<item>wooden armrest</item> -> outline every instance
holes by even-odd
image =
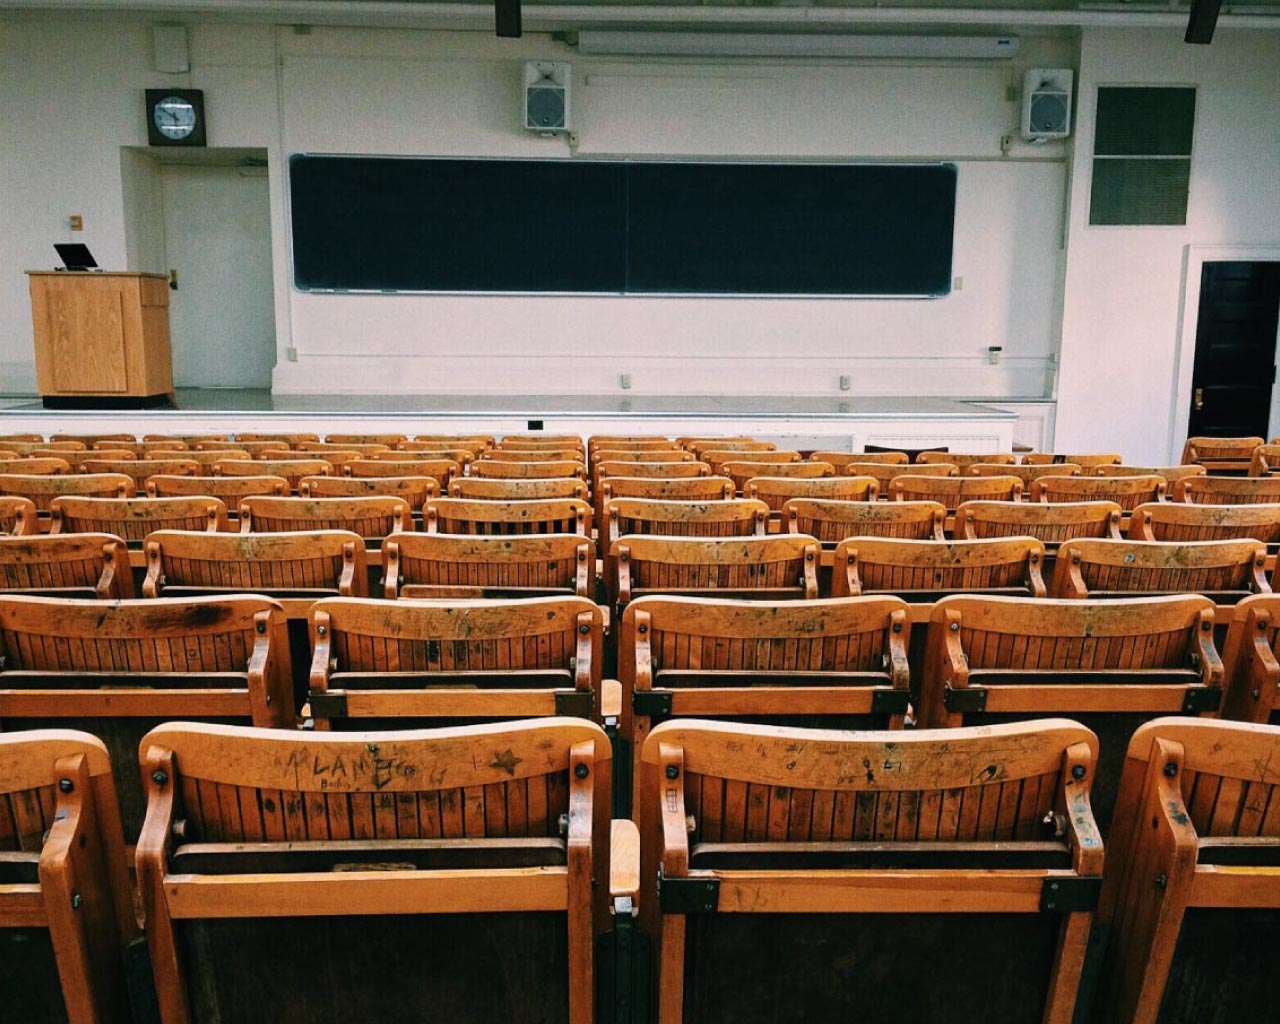
[[[602,681],[601,700],[601,714],[603,718],[620,718],[622,711],[622,689],[620,681],[607,679]]]
[[[611,822],[610,891],[610,898],[630,897],[636,907],[640,887],[639,834],[637,825],[630,820],[616,819]]]

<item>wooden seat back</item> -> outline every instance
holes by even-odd
[[[1264,477],[1193,476],[1179,480],[1173,486],[1173,501],[1194,504],[1267,504],[1280,503],[1280,475]]]
[[[244,534],[314,530],[346,530],[356,534],[366,541],[376,541],[401,531],[414,531],[411,505],[403,498],[379,495],[356,497],[284,497],[256,496],[245,498],[240,505],[240,532]]]
[[[727,477],[697,476],[671,478],[639,476],[601,476],[593,493],[595,502],[594,511],[597,523],[607,523],[606,506],[616,498],[631,498],[658,501],[691,501],[698,502],[728,500],[734,497],[733,483]]]
[[[81,451],[69,451],[53,449],[37,449],[28,454],[27,458],[55,459],[66,462],[73,472],[78,472],[88,462],[119,462],[137,460],[138,454],[128,449],[112,449],[102,450],[96,449]],[[112,470],[93,470],[99,472]]]
[[[1154,467],[1144,466],[1095,466],[1088,475],[1117,477],[1122,476],[1160,476],[1165,479],[1171,491],[1176,481],[1189,476],[1205,476],[1207,471],[1204,466],[1196,465],[1161,466]]]
[[[62,729],[0,734],[0,858],[5,876],[0,884],[0,931],[5,956],[0,964],[5,1019],[24,1024],[127,1021],[133,1019],[124,972],[124,947],[139,936],[131,902],[129,879],[120,818],[108,754],[102,743],[89,735]]]
[[[132,442],[137,440],[136,435],[129,433],[95,434],[86,434],[82,435],[59,433],[49,435],[49,443],[54,446],[63,445],[78,445],[81,450],[89,447],[96,443],[105,441],[110,442]]]
[[[530,434],[505,434],[499,439],[498,444],[510,448],[520,447],[533,448],[560,447],[576,446],[581,449],[585,449],[580,434],[558,434],[532,433]]]
[[[1031,536],[992,539],[948,541],[866,537],[853,537],[839,542],[833,558],[832,597],[859,596],[868,592],[888,592],[914,603],[934,601],[950,593],[1002,594],[1011,596],[1044,597],[1047,591],[1041,574],[1045,545]]]
[[[245,461],[252,460],[253,456],[249,452],[240,450],[223,450],[219,451],[188,451],[181,453],[181,459],[194,462],[200,467],[199,474],[211,475],[215,464],[221,461],[231,461],[236,460]]]
[[[897,475],[890,481],[889,494],[892,501],[935,501],[944,505],[950,514],[961,504],[967,501],[1021,501],[1023,490],[1022,480],[1014,476],[927,476],[915,474],[913,466],[911,474]]]
[[[61,535],[44,534],[0,537],[0,592],[62,597],[78,597],[104,600],[134,597],[134,587],[127,547],[121,538],[104,532]]]
[[[489,461],[508,462],[584,461],[583,453],[580,447],[514,448],[506,448],[501,445],[485,452],[484,458]]]
[[[1177,542],[1250,539],[1269,545],[1280,543],[1280,504],[1236,505],[1202,505],[1172,502],[1143,504],[1133,510],[1127,535],[1132,540]]]
[[[208,720],[282,728],[295,726],[289,642],[283,608],[273,600],[255,596],[109,602],[28,597],[0,597],[0,730],[59,727],[82,729],[101,738],[110,749],[128,840],[134,842],[142,824],[143,798],[135,760],[138,741],[158,720]]]
[[[1048,550],[1056,551],[1059,544],[1075,538],[1120,538],[1121,508],[1117,503],[1105,501],[1066,502],[1062,503],[967,501],[956,510],[955,533],[969,539],[980,539],[1015,536],[1031,536],[1040,540]]]
[[[44,441],[44,435],[36,433],[9,433],[7,434],[0,434],[0,443],[14,442],[25,443],[38,443]]]
[[[574,498],[585,501],[587,495],[586,482],[577,478],[564,478],[543,480],[531,479],[482,479],[469,477],[454,479],[449,485],[448,496],[472,500],[501,501]]]
[[[504,462],[481,459],[472,465],[472,475],[482,478],[517,479],[587,478],[587,470],[584,463],[574,460]]]
[[[260,441],[247,438],[242,440],[230,441],[215,440],[196,442],[196,452],[229,452],[229,458],[246,452],[253,458],[266,456],[270,453],[278,453],[277,458],[288,457],[292,450],[289,443],[283,440],[264,440]]]
[[[296,492],[303,477],[335,475],[330,461],[319,459],[287,458],[256,458],[252,461],[234,460],[223,460],[214,464],[213,471],[215,476],[234,477],[270,476],[286,479],[290,492]]]
[[[108,533],[121,537],[128,543],[138,544],[150,533],[160,529],[224,531],[228,528],[227,508],[221,500],[211,497],[147,498],[108,498],[61,496],[51,502],[51,534]]]
[[[200,434],[147,433],[142,436],[142,443],[170,441],[174,440],[179,441],[187,445],[190,450],[201,442],[224,441],[231,441],[231,434],[218,435],[206,433]]]
[[[443,719],[467,720],[565,715],[596,718],[602,676],[603,611],[590,600],[572,595],[500,600],[454,599],[429,603],[338,599],[316,603],[311,612],[312,661],[310,679],[310,709],[317,728],[366,728],[368,720]]]
[[[1012,466],[1017,463],[1017,455],[1011,452],[1003,452],[976,454],[968,453],[922,451],[916,460],[916,465],[924,465],[941,463],[955,465],[961,476],[971,475],[972,467],[976,465],[989,465]]]
[[[386,598],[489,598],[570,595],[594,599],[595,569],[594,547],[588,538],[578,535],[547,534],[534,536],[455,536],[443,534],[404,533],[390,539],[382,545],[384,592]]]
[[[289,481],[283,477],[269,476],[254,477],[194,476],[188,477],[159,475],[150,477],[147,482],[147,497],[160,497],[207,496],[220,499],[226,505],[228,518],[237,516],[240,502],[246,497],[257,494],[286,496],[290,490]]]
[[[858,475],[850,472],[847,467],[852,464],[883,465],[889,466],[909,464],[909,456],[904,452],[884,452],[880,453],[816,451],[810,455],[810,460],[825,462],[834,466],[838,475]]]
[[[356,498],[381,496],[401,499],[409,505],[411,510],[421,510],[427,501],[440,496],[439,482],[434,477],[418,476],[383,477],[311,476],[301,478],[299,485],[299,496],[303,498],[319,499],[336,498]]]
[[[32,452],[43,450],[48,451],[57,451],[59,458],[63,452],[72,451],[86,451],[88,446],[80,442],[50,442],[41,440],[33,441],[5,440],[3,444],[3,449],[14,454],[10,457],[22,458],[30,456]]]
[[[907,467],[894,463],[847,462],[836,471],[839,475],[845,477],[870,477],[876,481],[879,495],[883,501],[890,497],[890,484],[895,477],[907,472],[917,476],[926,475],[932,476],[937,475],[945,476],[956,475],[956,470],[949,464],[944,466],[934,465]]]
[[[1248,474],[1251,477],[1269,476],[1280,472],[1280,444],[1271,443],[1258,445],[1252,452]]]
[[[163,438],[156,436],[137,441],[97,441],[90,447],[95,451],[127,451],[139,458],[149,457],[154,453],[188,452],[193,445],[180,438]]]
[[[1214,606],[1208,597],[1187,595],[1103,601],[954,596],[936,602],[930,619],[916,719],[925,728],[984,725],[1066,714],[1086,723],[1101,736],[1103,757],[1095,782],[1094,807],[1104,832],[1110,822],[1121,754],[1132,732],[1143,722],[1161,714],[1213,714],[1220,707],[1224,670],[1214,643]]]
[[[1280,801],[1270,766],[1280,754],[1280,732],[1273,728],[1239,723],[1167,718],[1147,723],[1133,735],[1124,764],[1099,910],[1108,937],[1095,1019],[1105,1024],[1164,1021],[1261,1020],[1275,1016],[1276,997],[1269,980],[1280,898],[1274,885],[1280,856],[1280,828],[1269,806]]]
[[[130,477],[133,482],[134,493],[126,496],[145,495],[147,478],[154,475],[185,476],[199,475],[201,467],[196,461],[184,459],[173,459],[87,460],[80,465],[81,474],[121,474]],[[215,466],[223,464],[219,462]]]
[[[394,449],[408,440],[406,435],[394,433],[375,433],[371,434],[326,434],[325,443],[337,446],[343,446],[356,445],[368,450],[387,449]],[[300,443],[297,447],[302,450],[307,450],[306,445],[317,443],[313,441]]]
[[[1070,1021],[1076,1007],[1096,890],[1103,865],[1103,846],[1089,806],[1098,739],[1075,722],[1059,720],[953,732],[842,732],[692,720],[667,722],[655,728],[644,743],[638,807],[642,877],[658,879],[658,896],[641,904],[641,920],[658,944],[660,1021],[874,1020],[939,1021],[955,1017],[957,1006],[981,1006],[982,1019]],[[938,949],[975,949],[990,955],[956,965]]]
[[[491,435],[418,435],[411,441],[403,442],[398,448],[405,451],[426,450],[445,448],[465,449],[475,458],[487,449],[496,445],[496,438]]]
[[[765,502],[776,516],[782,514],[787,502],[795,499],[807,499],[825,501],[875,502],[879,492],[877,481],[871,477],[849,477],[828,475],[810,479],[782,476],[755,476],[746,480],[742,491],[745,497]],[[808,529],[797,532],[812,533]]]
[[[0,475],[9,476],[44,476],[67,475],[73,472],[67,459],[48,457],[41,458],[20,457],[16,458],[0,460]]]
[[[847,501],[795,498],[787,501],[782,509],[789,533],[815,536],[825,547],[831,547],[851,536],[895,537],[906,539],[943,540],[946,508],[937,502],[909,502]]]
[[[1232,604],[1251,594],[1271,592],[1265,573],[1266,546],[1254,540],[1220,540],[1181,542],[1140,541],[1116,539],[1079,539],[1066,542],[1060,547],[1053,596],[1073,599],[1181,593],[1205,594],[1219,604]]]
[[[72,474],[68,475],[0,475],[0,494],[27,498],[33,502],[39,514],[47,514],[54,498],[64,495],[123,498],[133,496],[134,484],[132,478],[121,474]]]
[[[1042,476],[1051,475],[1058,476],[1062,475],[1077,476],[1083,475],[1082,467],[1070,464],[1050,465],[1015,465],[976,463],[969,466],[966,474],[974,476],[1017,476],[1023,483],[1024,493],[1029,492],[1031,483]]]
[[[799,451],[786,451],[774,449],[760,450],[735,450],[698,449],[698,460],[707,463],[713,475],[731,475],[722,468],[727,463],[759,463],[774,466],[781,464],[798,463],[803,460]]]
[[[816,461],[776,462],[749,462],[729,461],[720,464],[720,473],[729,477],[734,483],[735,491],[745,495],[746,482],[756,477],[764,477],[802,479],[814,479],[835,477],[835,468],[831,464]]]
[[[1230,618],[1223,650],[1226,679],[1222,711],[1222,718],[1265,724],[1280,724],[1280,597],[1273,593],[1247,597],[1230,610]]]
[[[1067,454],[1040,452],[1027,452],[1022,457],[1022,465],[1055,465],[1070,464],[1082,467],[1087,472],[1096,466],[1119,465],[1124,461],[1119,453],[1101,453]]]
[[[584,501],[576,499],[535,499],[504,502],[450,498],[439,498],[428,501],[423,514],[425,531],[429,533],[468,534],[546,534],[555,533],[591,536],[591,507]]]
[[[40,532],[36,504],[28,498],[15,496],[0,496],[0,536],[6,535],[17,536],[30,535]]]
[[[638,462],[685,461],[696,461],[693,453],[678,447],[672,442],[639,442],[632,444],[617,442],[589,445],[588,450],[588,465],[592,466],[601,461]]]
[[[1130,512],[1140,503],[1165,501],[1168,484],[1163,477],[1157,475],[1135,476],[1105,476],[1063,477],[1043,476],[1032,483],[1031,500],[1037,502],[1059,503],[1089,501],[1110,501],[1119,505],[1124,513]]]
[[[162,1020],[333,1019],[351,1006],[386,1006],[390,1015],[429,1014],[476,1020],[552,1020],[591,1024],[594,1008],[593,952],[597,930],[608,928],[610,750],[603,730],[589,722],[567,719],[348,736],[180,724],[161,726],[145,737],[142,754],[149,810],[136,861]],[[243,979],[270,963],[272,984],[248,986]],[[341,995],[315,978],[343,978]]]
[[[462,465],[451,459],[434,459],[399,458],[392,460],[373,459],[348,463],[343,468],[343,475],[355,478],[417,476],[434,480],[438,486],[440,495],[446,493],[451,482],[462,475]]]
[[[711,476],[709,465],[703,462],[685,461],[665,461],[625,462],[602,460],[594,465],[594,479],[598,488],[603,481],[612,477],[660,479],[683,479]]]
[[[321,458],[330,465],[330,473],[335,476],[344,475],[348,468],[354,464],[367,463],[375,458],[375,453],[367,453],[351,448],[343,448],[335,446],[317,450],[303,450],[289,453],[289,457],[302,459],[313,458]],[[258,460],[270,460],[284,457],[282,453],[268,452],[258,456]]]
[[[1185,443],[1181,459],[1182,464],[1202,464],[1211,472],[1245,472],[1249,470],[1254,449],[1266,442],[1264,437],[1235,437],[1229,438],[1189,437]]]
[[[238,442],[283,444],[287,449],[291,449],[304,442],[313,442],[321,440],[318,434],[306,432],[278,433],[262,433],[258,432],[242,433],[237,432],[234,439]]]
[[[607,504],[607,541],[610,545],[624,535],[641,534],[652,536],[713,537],[765,536],[769,513],[768,506],[763,502],[746,499],[733,499],[709,501],[668,501],[631,498],[611,498]]]
[[[761,441],[744,436],[727,437],[693,437],[677,438],[677,442],[682,448],[694,452],[695,457],[701,458],[701,453],[707,451],[721,451],[760,452],[776,450],[778,446],[775,442]]]
[[[815,538],[804,535],[728,538],[653,537],[627,534],[612,542],[605,561],[605,583],[616,621],[632,599],[652,593],[697,596],[738,597],[765,600],[818,597],[817,570],[819,546]]]
[[[143,584],[143,597],[220,594],[248,591],[277,597],[310,599],[329,595],[364,596],[368,593],[365,544],[357,534],[337,529],[267,534],[212,534],[175,531],[156,531],[145,540],[147,574]]]
[[[454,462],[460,467],[460,471],[453,474],[457,476],[468,471],[471,464],[487,450],[483,445],[442,447],[408,447],[416,442],[406,442],[406,446],[372,456],[373,461],[435,461]]]

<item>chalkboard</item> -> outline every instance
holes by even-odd
[[[484,160],[296,155],[290,161],[295,286],[303,290],[556,293],[937,296],[950,291],[956,187],[955,165],[699,163],[561,160]]]

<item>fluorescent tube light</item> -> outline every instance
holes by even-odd
[[[1016,36],[776,34],[752,33],[626,31],[586,31],[578,32],[578,51],[586,55],[714,56],[730,57],[909,58],[998,60],[1012,58],[1018,51],[1020,39]]]

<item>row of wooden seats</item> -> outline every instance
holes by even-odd
[[[162,724],[143,737],[137,755],[147,783],[147,813],[135,859],[156,1000],[162,1021],[280,1019],[409,1021],[431,1015],[520,1022],[869,1020],[951,1020],[962,1006],[981,1005],[983,1020],[1132,1022],[1272,1019],[1277,1004],[1267,973],[1280,898],[1273,884],[1280,834],[1271,814],[1280,729],[1229,723],[1160,718],[1141,727],[1127,746],[1113,831],[1104,843],[1090,806],[1100,747],[1091,730],[1065,719],[945,732],[893,733],[796,729],[678,719],[656,728],[643,745],[635,828],[609,821],[610,747],[597,725],[569,719],[343,737],[183,723]],[[1,931],[27,940],[6,945],[6,1008],[27,1024],[146,1020],[145,986],[125,983],[126,948],[140,952],[110,757],[99,741],[78,732],[39,730],[0,737]],[[940,952],[980,948],[981,957],[940,956]]]

